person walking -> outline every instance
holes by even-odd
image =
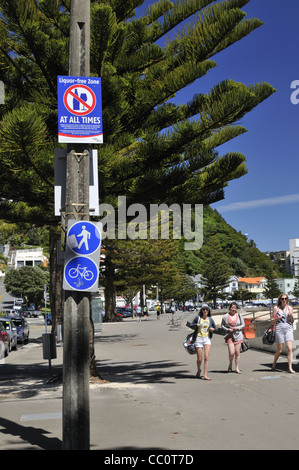
[[[228,372],[232,372],[232,365],[234,357],[235,359],[235,365],[236,373],[241,374],[239,366],[240,359],[241,345],[243,341],[243,335],[242,330],[245,325],[244,320],[242,316],[238,314],[237,310],[238,306],[236,302],[232,302],[229,307],[229,312],[222,317],[222,321],[221,326],[226,333],[224,337],[226,343],[228,347],[229,363]]]
[[[157,303],[156,310],[157,315],[157,319],[160,319],[161,307],[159,303]]]
[[[195,317],[193,321],[189,326],[193,329],[197,329],[197,335],[195,343],[196,352],[197,356],[197,369],[196,378],[201,378],[201,366],[204,355],[204,372],[203,379],[209,381],[212,379],[208,377],[208,365],[210,353],[211,343],[211,338],[214,331],[218,331],[214,321],[211,317],[211,311],[208,305],[204,304],[201,308],[199,314]]]
[[[281,294],[277,300],[277,304],[274,308],[274,312],[271,320],[275,328],[275,340],[277,347],[272,366],[272,370],[275,370],[277,361],[282,352],[284,343],[286,344],[288,363],[289,372],[293,374],[295,373],[292,367],[292,342],[294,341],[293,328],[293,324],[294,320],[292,307],[288,305],[288,296],[285,294]]]
[[[138,317],[138,321],[141,321],[142,311],[141,307],[139,304],[136,309],[137,317]]]
[[[148,314],[148,309],[146,305],[144,305],[143,308],[143,315],[145,319],[147,318]]]

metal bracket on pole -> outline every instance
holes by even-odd
[[[78,153],[80,152],[71,152],[71,155],[75,157],[77,161],[77,163],[80,163],[83,159],[85,157],[90,157],[89,151],[86,150],[86,151],[82,153],[83,152]]]

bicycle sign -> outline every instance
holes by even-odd
[[[84,291],[89,290],[97,283],[98,275],[98,268],[94,262],[90,259],[82,256],[83,257],[74,257],[66,264],[65,268],[64,277],[71,290],[77,290]]]
[[[66,245],[64,269],[63,290],[73,290],[95,292],[98,290],[98,279],[101,249],[102,225],[100,222],[69,220],[66,241]]]
[[[80,276],[82,278],[88,281],[92,280],[94,278],[94,274],[90,269],[89,271],[85,265],[85,267],[81,267],[81,266],[79,263],[76,268],[70,268],[69,273],[69,277],[74,279]]]

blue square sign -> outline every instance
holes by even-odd
[[[101,79],[96,77],[57,76],[58,92],[58,139],[59,143],[91,143],[98,144],[103,143],[102,112],[101,87]]]
[[[66,241],[66,245],[64,269],[63,290],[71,290],[91,292],[97,292],[101,249],[102,231],[102,224],[98,222],[69,220]]]

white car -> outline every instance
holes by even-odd
[[[11,319],[7,317],[1,317],[0,320],[9,336],[9,352],[13,349],[17,350],[17,344],[18,346],[17,339],[17,330],[16,326],[12,320],[13,319]]]

